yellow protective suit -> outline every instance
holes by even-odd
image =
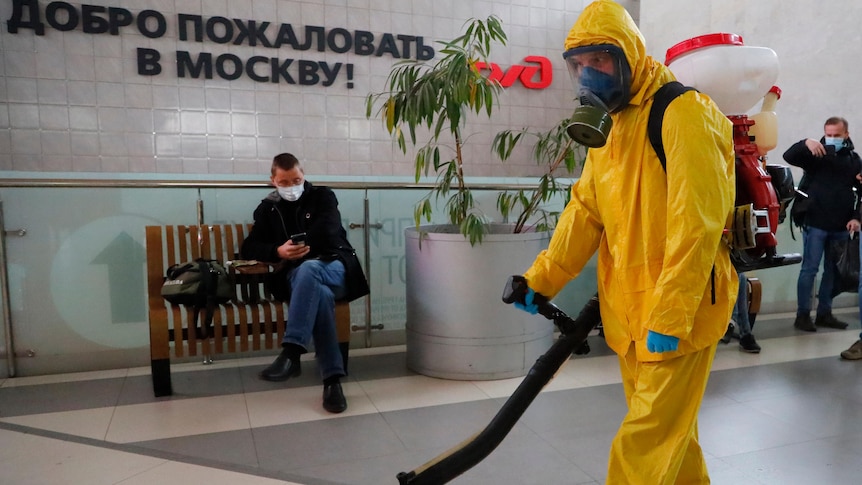
[[[667,160],[666,173],[647,138],[647,120],[656,90],[675,78],[668,68],[646,54],[644,39],[628,13],[618,4],[608,0],[598,0],[584,9],[565,41],[566,49],[589,45],[612,44],[622,48],[632,72],[631,97],[626,106],[611,115],[613,125],[606,146],[589,150],[581,178],[573,187],[571,200],[562,214],[547,251],[543,251],[524,275],[531,289],[551,298],[570,280],[576,277],[598,249],[598,288],[604,332],[608,345],[619,355],[629,411],[612,445],[607,484],[632,484],[709,483],[697,439],[696,417],[718,340],[724,335],[736,296],[738,281],[721,234],[735,198],[734,163],[731,123],[705,94],[689,91],[672,102],[664,115],[662,135]],[[646,347],[647,330],[680,338],[677,352],[651,353]]]

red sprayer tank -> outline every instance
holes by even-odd
[[[733,138],[736,157],[736,209],[731,217],[732,256],[735,266],[741,271],[793,264],[802,260],[799,254],[777,255],[777,225],[784,219],[784,208],[793,196],[793,180],[788,166],[766,164],[766,153],[776,146],[777,134],[777,121],[773,107],[780,94],[780,89],[773,85],[778,75],[778,58],[773,50],[763,47],[745,46],[741,36],[727,33],[714,33],[687,39],[668,49],[665,62],[680,82],[708,95],[733,123]],[[762,100],[761,112],[750,117],[746,113]]]

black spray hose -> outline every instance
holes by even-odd
[[[563,334],[544,355],[539,357],[518,387],[501,408],[489,424],[480,432],[411,472],[401,472],[396,476],[400,484],[421,485],[425,484],[434,485],[446,483],[470,469],[486,457],[499,445],[543,388],[554,376],[559,369],[586,340],[589,334],[600,322],[598,295],[590,299],[574,321],[544,296],[536,294],[534,300],[543,316],[554,321]],[[523,302],[527,291],[526,281],[520,276],[511,276],[502,297],[505,303]]]

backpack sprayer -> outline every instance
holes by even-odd
[[[668,49],[665,62],[680,82],[708,94],[733,124],[733,139],[736,158],[736,206],[728,220],[726,238],[731,247],[731,259],[739,272],[801,263],[801,257],[798,253],[778,254],[776,233],[779,225],[785,219],[787,206],[793,199],[795,191],[792,173],[786,165],[766,164],[766,154],[777,145],[777,117],[774,111],[775,102],[779,99],[782,90],[773,85],[778,75],[778,60],[774,50],[764,47],[745,46],[742,37],[735,34],[717,33],[695,37],[679,43]],[[745,114],[762,98],[761,111],[750,117]]]

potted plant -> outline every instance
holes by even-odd
[[[502,131],[493,139],[492,150],[502,161],[510,158],[524,140],[534,139],[532,156],[544,171],[534,190],[505,191],[498,194],[496,208],[502,220],[496,223],[477,203],[469,181],[465,145],[472,133],[467,130],[467,121],[474,116],[491,116],[500,99],[501,85],[484,77],[478,63],[490,64],[489,58],[493,44],[505,45],[506,37],[499,19],[493,15],[485,20],[469,20],[464,33],[450,42],[441,42],[441,58],[432,64],[407,59],[394,65],[387,79],[388,90],[367,95],[367,117],[379,112],[389,133],[405,154],[409,145],[420,145],[413,156],[416,181],[432,173],[436,178],[432,188],[414,207],[415,228],[406,229],[407,341],[408,365],[418,372],[432,376],[463,379],[504,378],[524,375],[534,360],[550,346],[553,329],[549,323],[518,313],[500,303],[500,293],[508,275],[523,271],[548,242],[556,211],[547,211],[543,206],[563,188],[554,175],[564,167],[570,174],[575,169],[577,151],[565,133],[566,119],[547,132],[533,132],[527,129]],[[422,221],[431,222],[434,209],[441,205],[449,223],[421,226]]]

